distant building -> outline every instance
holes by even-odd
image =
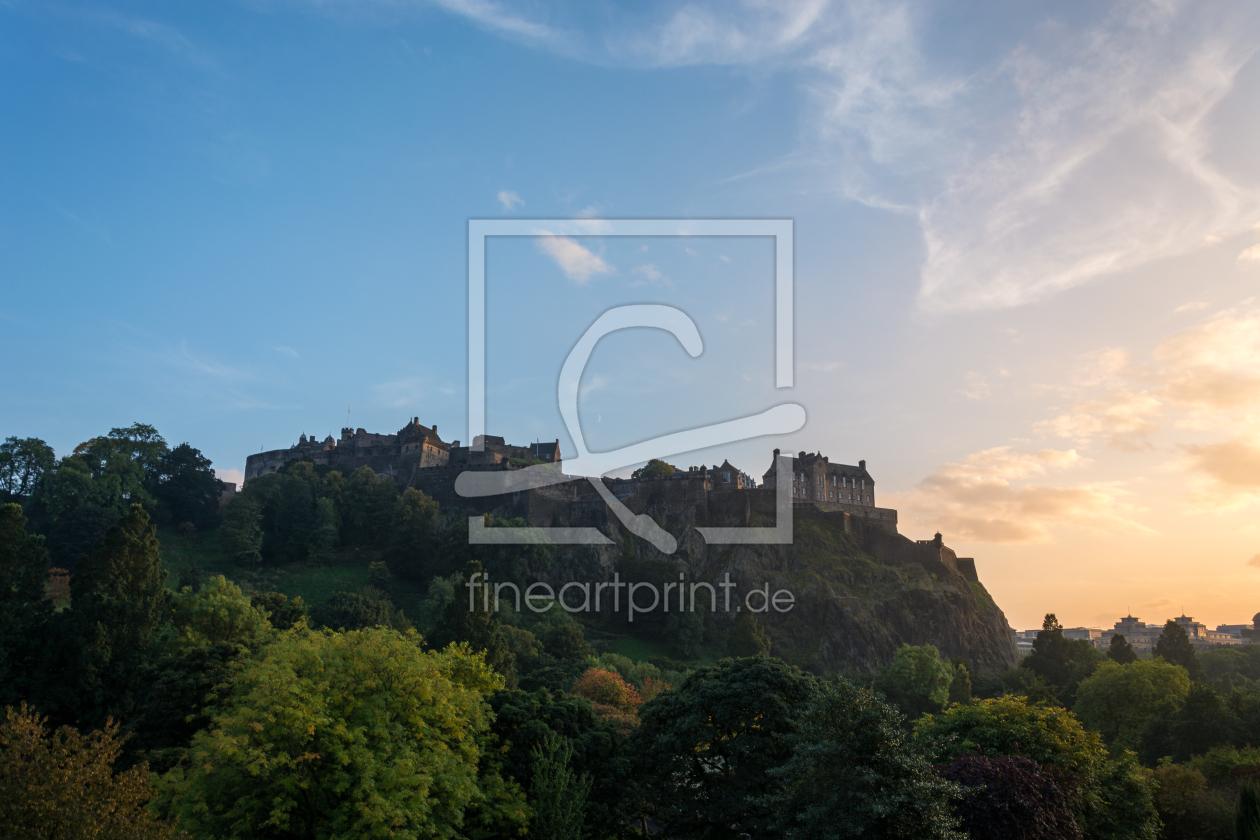
[[[1216,630],[1211,630],[1201,623],[1184,614],[1174,619],[1185,631],[1192,645],[1199,647],[1207,647],[1217,645],[1233,645],[1250,643],[1254,640],[1248,635],[1243,634],[1244,627],[1249,630],[1253,625],[1223,625]],[[1109,645],[1112,636],[1120,633],[1137,652],[1152,652],[1166,624],[1144,624],[1136,617],[1128,615],[1117,621],[1112,630],[1105,631],[1097,646],[1104,647]],[[1238,634],[1221,628],[1226,627],[1238,628]]]

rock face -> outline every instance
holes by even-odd
[[[718,588],[718,613],[703,616],[710,625],[730,627],[736,609],[751,589],[788,590],[796,600],[789,612],[770,610],[757,614],[771,641],[771,654],[818,674],[871,670],[890,661],[901,644],[933,644],[946,657],[963,659],[975,673],[999,672],[1018,664],[1013,633],[1004,616],[975,575],[973,562],[959,562],[941,540],[915,542],[845,513],[824,512],[801,504],[794,511],[794,542],[790,545],[708,546],[695,530],[696,525],[770,525],[754,513],[750,518],[711,516],[703,507],[649,506],[644,510],[678,539],[678,552],[666,556],[614,525],[601,528],[613,542],[611,546],[563,548],[545,579],[556,588],[571,580],[604,581],[619,573],[621,580],[674,581],[681,572],[687,584],[700,580],[715,585],[727,578],[734,583],[729,614],[723,611],[722,590]],[[679,622],[675,608],[674,624],[659,612],[637,618],[639,631],[667,633]],[[709,610],[709,595],[701,588],[697,600],[699,613]],[[759,608],[763,599],[754,595],[751,606]],[[650,602],[650,594],[641,592],[642,602]]]

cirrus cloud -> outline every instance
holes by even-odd
[[[1122,531],[1152,535],[1154,531],[1131,518],[1138,509],[1127,501],[1128,492],[1115,483],[1090,483],[1062,486],[1027,481],[1053,472],[1077,467],[1089,462],[1074,450],[1018,451],[1008,445],[974,453],[959,461],[943,464],[908,492],[894,495],[898,507],[910,518],[960,541],[1017,544],[1052,542],[1052,526],[1070,525],[1101,531]]]
[[[556,263],[568,278],[580,284],[586,284],[594,274],[613,274],[615,270],[599,256],[572,238],[553,234],[546,231],[538,231],[537,245],[539,249]]]

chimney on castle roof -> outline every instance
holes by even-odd
[[[802,450],[801,452],[800,450],[799,455],[798,454],[799,459],[804,459],[806,456],[806,451]]]
[[[866,464],[865,460],[859,460],[859,468],[864,469],[866,468]]]

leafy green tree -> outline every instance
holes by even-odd
[[[988,756],[1023,756],[1034,760],[1041,767],[1075,780],[1077,795],[1076,817],[1087,837],[1112,840],[1154,840],[1159,826],[1148,781],[1128,754],[1110,762],[1099,734],[1084,729],[1071,711],[1048,705],[1032,705],[1022,698],[1008,697],[980,700],[968,706],[951,706],[940,714],[924,716],[916,726],[915,735],[937,762],[947,763],[961,753],[977,753]]]
[[[555,622],[542,631],[540,640],[545,651],[557,659],[568,661],[579,661],[594,655],[594,651],[586,641],[582,628],[574,621],[570,619]]]
[[[1103,657],[1087,641],[1067,639],[1063,634],[1063,629],[1054,614],[1046,614],[1043,627],[1034,641],[1032,653],[1021,662],[1021,666],[1041,676],[1054,693],[1057,701],[1070,708],[1074,704],[1077,686],[1093,672]]]
[[[181,763],[195,733],[211,724],[206,709],[213,702],[225,700],[227,696],[225,684],[233,671],[250,654],[247,648],[231,642],[219,642],[209,645],[176,651],[155,661],[146,668],[145,681],[148,687],[136,713],[126,727],[128,736],[124,758],[147,761],[155,773],[162,773]]]
[[[254,606],[264,611],[273,627],[278,630],[287,630],[293,627],[296,623],[307,619],[307,611],[306,606],[301,596],[290,597],[280,592],[272,591],[268,592],[252,592],[249,597]]]
[[[1249,689],[1255,688],[1255,683],[1260,680],[1260,645],[1224,646],[1208,650],[1198,656],[1207,680],[1222,687],[1237,687]]]
[[[401,631],[409,628],[410,624],[402,614],[383,593],[370,587],[366,587],[362,593],[346,592],[335,592],[321,605],[315,609],[313,617],[316,624],[331,629],[357,630],[373,627],[391,627]]]
[[[24,503],[31,498],[44,476],[54,470],[56,461],[53,449],[40,439],[8,437],[0,446],[0,502]]]
[[[1255,783],[1241,785],[1239,788],[1236,807],[1235,834],[1237,840],[1260,840],[1260,794]]]
[[[727,650],[732,656],[739,657],[764,656],[769,654],[771,647],[771,641],[756,614],[747,610],[741,610],[736,614],[730,635],[727,641]]]
[[[953,706],[938,714],[924,716],[916,725],[915,736],[938,761],[949,762],[956,754],[977,752],[983,755],[1020,755],[1033,759],[1040,765],[1054,767],[1087,780],[1097,776],[1106,757],[1106,751],[1098,734],[1085,730],[1070,712],[1059,707],[1029,704],[1021,698],[1009,697],[979,700],[969,706]]]
[[[632,472],[632,479],[650,479],[669,476],[676,472],[677,468],[659,459],[651,459],[646,465]]]
[[[432,566],[432,555],[436,550],[435,535],[439,510],[438,503],[416,488],[407,487],[398,498],[394,510],[387,556],[392,571],[405,578],[418,579]]]
[[[1085,726],[1100,733],[1113,752],[1126,749],[1137,750],[1143,733],[1152,720],[1165,711],[1178,707],[1190,691],[1190,680],[1184,668],[1156,660],[1133,662],[1127,665],[1105,662],[1079,686],[1074,712]]]
[[[455,642],[467,643],[473,651],[483,654],[488,665],[504,677],[508,688],[516,688],[518,683],[515,662],[492,604],[490,610],[485,610],[484,599],[475,596],[471,603],[458,593],[449,602],[430,635],[430,642],[436,647],[442,647]],[[481,568],[475,564],[470,567],[464,579],[469,580]]]
[[[118,454],[139,467],[146,480],[151,483],[153,479],[161,473],[161,461],[168,453],[168,446],[163,438],[154,427],[139,422],[128,427],[111,429],[108,436]]]
[[[940,712],[948,700],[950,687],[955,675],[955,668],[940,658],[938,650],[932,645],[916,646],[904,645],[895,652],[892,664],[878,669],[874,686],[906,717],[912,721],[929,712]]]
[[[170,594],[164,585],[168,574],[162,565],[156,533],[145,510],[137,503],[123,519],[108,531],[99,547],[82,562],[70,580],[72,607],[66,620],[69,632],[60,635],[60,643],[71,646],[78,660],[76,684],[59,686],[64,704],[77,709],[80,723],[102,724],[108,715],[124,720],[137,702],[144,687],[140,679],[143,664],[155,654],[160,630],[170,614]]]
[[[778,660],[763,656],[723,661],[719,666],[697,669],[674,691],[665,692],[639,709],[640,726],[629,736],[639,796],[644,806],[667,831],[677,835],[713,837],[767,836],[776,812],[760,795],[777,793],[779,784],[767,785],[767,771],[786,762],[794,749],[784,737],[797,728],[796,711],[810,696],[815,680]]]
[[[102,729],[84,736],[69,726],[50,732],[46,720],[24,704],[19,708],[7,707],[5,723],[0,724],[0,837],[15,838],[91,838],[95,840],[163,840],[187,836],[158,820],[145,807],[152,796],[148,770],[144,765],[115,774],[114,765],[122,748],[117,725],[110,722]]]
[[[1113,662],[1122,665],[1138,662],[1138,655],[1123,634],[1117,633],[1111,637],[1107,653],[1108,658]]]
[[[1153,766],[1162,758],[1168,756],[1179,762],[1187,761],[1194,756],[1203,755],[1216,746],[1227,745],[1237,741],[1241,726],[1237,713],[1220,693],[1212,687],[1201,683],[1192,683],[1180,704],[1174,707],[1162,709],[1160,714],[1151,720],[1141,737],[1138,753],[1144,763]]]
[[[968,704],[972,702],[973,696],[969,670],[965,664],[960,663],[955,666],[955,673],[950,683],[948,697],[948,704]]]
[[[340,539],[335,506],[332,500],[327,498],[321,498],[316,501],[313,528],[310,539],[310,560],[319,563],[331,563],[335,558],[337,549],[340,543]]]
[[[568,763],[576,777],[590,777],[591,785],[585,808],[585,835],[593,840],[622,836],[627,785],[627,756],[623,739],[617,737],[613,725],[600,719],[587,700],[543,691],[528,692],[502,690],[494,693],[489,700],[496,716],[492,726],[501,746],[502,772],[531,790],[538,765],[534,757],[536,749],[547,749],[546,743],[554,737],[564,738],[574,752]]]
[[[339,633],[296,628],[280,635],[229,680],[229,699],[211,712],[212,724],[194,736],[187,766],[170,770],[161,781],[162,803],[193,835],[269,837],[278,840],[332,839],[389,836],[402,840],[457,836],[470,813],[493,791],[499,798],[499,825],[486,827],[505,837],[523,828],[529,816],[522,791],[508,780],[478,777],[491,718],[486,699],[503,681],[464,646],[425,652],[416,638],[381,628]]]
[[[796,728],[784,737],[791,755],[784,763],[767,771],[779,788],[764,799],[775,815],[775,834],[805,840],[876,837],[892,840],[965,840],[950,809],[950,800],[960,792],[956,785],[937,776],[927,758],[902,728],[900,715],[871,692],[842,679],[812,685],[810,695],[799,716]]]
[[[40,655],[44,630],[52,611],[52,604],[44,598],[44,585],[48,577],[48,556],[43,537],[26,533],[26,516],[15,502],[0,506],[0,703],[15,703],[29,695],[29,680],[43,664]]]
[[[1186,631],[1175,620],[1169,619],[1157,641],[1153,651],[1155,655],[1174,665],[1183,667],[1193,681],[1200,682],[1204,679],[1203,670]]]
[[[961,753],[939,772],[943,779],[962,785],[963,793],[955,808],[966,835],[972,840],[1080,840],[1082,833],[1072,809],[1078,794],[1069,781],[1043,769],[1033,759],[1006,756],[996,757]]]
[[[159,513],[166,522],[177,523],[189,522],[202,529],[211,527],[219,522],[219,500],[225,485],[215,476],[210,459],[187,443],[183,443],[158,457],[155,475],[150,479],[149,490],[156,501]]]
[[[529,791],[529,802],[534,814],[530,835],[551,840],[581,840],[586,803],[591,787],[591,776],[576,774],[570,766],[573,758],[573,748],[567,739],[552,732],[543,743],[532,748],[531,755],[534,761],[533,773]]]
[[[236,584],[219,575],[204,584],[195,592],[190,588],[186,588],[172,597],[172,622],[182,645],[189,648],[210,646],[222,642],[251,646],[271,635],[272,627],[265,612],[253,603]]]
[[[254,566],[260,564],[262,560],[261,551],[263,539],[261,528],[261,506],[251,493],[240,492],[227,505],[224,511],[222,524],[219,529],[219,537],[224,551],[237,565]]]
[[[341,493],[342,505],[341,511],[343,540],[347,545],[368,546],[384,545],[388,539],[398,491],[392,480],[382,481],[370,467],[364,466],[355,470],[347,479]]]

